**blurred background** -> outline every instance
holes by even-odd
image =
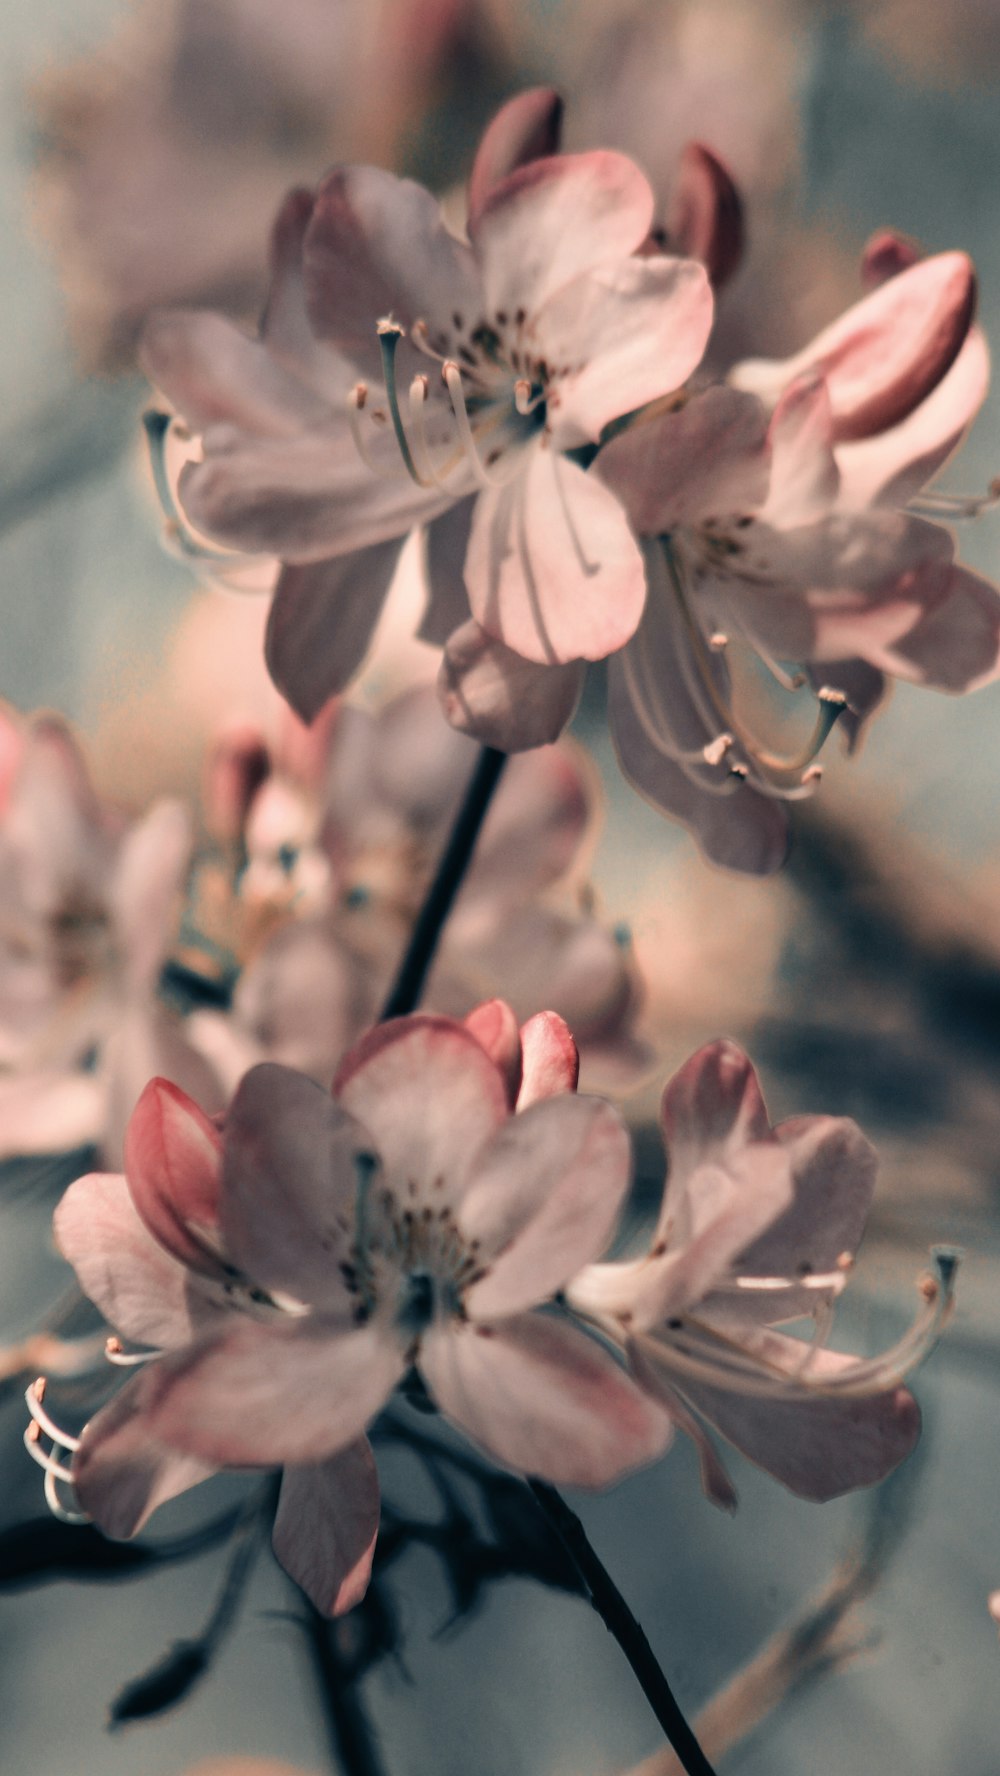
[[[641,161],[665,201],[680,146],[695,136],[727,160],[747,203],[748,258],[720,300],[719,358],[792,352],[860,293],[858,256],[874,228],[902,229],[929,252],[960,246],[977,261],[984,330],[1000,339],[1000,14],[994,0],[688,0],[282,0],[164,0],[128,8],[111,0],[7,0],[0,134],[0,693],[20,709],[57,708],[79,725],[101,792],[130,808],[195,785],[206,732],[221,709],[255,708],[263,604],[207,590],[163,550],[139,440],[146,389],[132,358],[142,316],[162,303],[208,303],[250,323],[263,296],[268,225],[282,192],[338,159],[378,161],[449,192],[467,173],[475,138],[503,96],[528,83],[553,82],[565,95],[568,146],[619,145]],[[606,916],[626,928],[646,984],[646,1030],[661,1059],[630,1105],[641,1157],[638,1213],[662,1182],[650,1118],[663,1077],[700,1042],[726,1031],[750,1046],[776,1116],[818,1110],[855,1115],[883,1152],[879,1199],[845,1320],[852,1348],[883,1347],[904,1329],[928,1245],[953,1240],[966,1249],[955,1324],[917,1382],[927,1428],[920,1453],[878,1498],[807,1506],[733,1457],[742,1506],[732,1521],[705,1504],[688,1448],[601,1498],[578,1501],[588,1527],[692,1713],[823,1589],[840,1560],[863,1545],[872,1592],[834,1646],[834,1670],[812,1677],[802,1646],[762,1696],[777,1703],[745,1736],[734,1704],[723,1768],[737,1776],[789,1776],[840,1764],[916,1776],[996,1776],[1000,1754],[1000,1649],[985,1598],[1000,1582],[1000,831],[1000,686],[961,700],[899,686],[854,762],[830,754],[820,797],[796,807],[793,858],[779,879],[749,882],[709,869],[686,834],[640,802],[616,774],[594,684],[574,730],[601,766],[605,809],[592,875]],[[331,1735],[355,1772],[583,1776],[630,1770],[657,1749],[656,1726],[600,1624],[528,1548],[522,1572],[492,1567],[463,1593],[443,1555],[455,1536],[401,1533],[368,1619],[341,1634],[340,1722],[320,1705],[316,1649],[277,1568],[262,1554],[237,1623],[182,1707],[108,1735],[108,1706],[125,1685],[203,1627],[226,1554],[192,1532],[242,1495],[239,1483],[222,1484],[159,1519],[148,1544],[169,1543],[173,1556],[118,1573],[65,1566],[11,1529],[0,1543],[0,1766],[12,1776],[175,1776],[209,1755],[266,1754],[313,1771],[332,1765]],[[0,1178],[0,1335],[22,1337],[68,1282],[48,1240],[50,1208],[75,1167],[23,1163]],[[383,1452],[391,1508],[434,1524],[459,1507],[488,1541],[508,1505],[468,1473],[436,1483],[390,1442]],[[21,1393],[9,1385],[0,1400],[3,1524],[40,1518],[40,1476],[21,1451]],[[976,493],[1000,470],[1000,404],[991,398],[943,486]],[[1000,516],[986,517],[960,538],[968,564],[1000,577]],[[360,694],[376,702],[408,669],[389,642]]]

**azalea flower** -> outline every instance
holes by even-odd
[[[669,1168],[661,1209],[648,1253],[636,1259],[588,1266],[566,1287],[566,1299],[575,1311],[623,1350],[635,1379],[663,1404],[700,1451],[704,1489],[715,1502],[732,1507],[736,1495],[705,1423],[801,1497],[821,1500],[882,1479],[910,1452],[919,1432],[919,1410],[901,1380],[928,1350],[949,1312],[956,1257],[943,1249],[936,1254],[937,1277],[923,1279],[924,1306],[911,1329],[889,1350],[871,1360],[842,1354],[827,1347],[835,1303],[847,1279],[871,1203],[877,1161],[874,1149],[850,1118],[799,1116],[771,1128],[753,1067],[734,1043],[719,1040],[698,1051],[665,1087],[660,1115]],[[810,1342],[773,1328],[809,1317],[815,1331]]]
[[[555,737],[576,702],[582,659],[603,659],[633,633],[646,596],[641,554],[617,498],[576,459],[596,442],[608,422],[685,382],[699,360],[711,324],[712,296],[703,266],[647,250],[654,197],[641,171],[623,155],[605,152],[537,158],[537,131],[517,132],[502,156],[493,137],[473,175],[468,242],[449,233],[435,199],[418,185],[370,167],[336,167],[315,192],[292,192],[275,225],[272,290],[257,342],[209,312],[165,312],[147,325],[142,352],[145,367],[197,439],[177,487],[185,519],[213,543],[282,560],[267,637],[268,663],[278,686],[307,720],[352,677],[364,656],[407,531],[430,524],[431,585],[441,589],[427,617],[427,634],[448,633],[470,610],[495,643],[536,666],[564,668],[557,727],[549,708],[535,707],[532,744]],[[458,612],[450,562],[465,562]],[[526,684],[524,721],[533,713]]]
[[[181,804],[163,800],[131,827],[98,801],[82,757],[68,729],[53,716],[26,723],[0,709],[0,877],[4,911],[0,945],[0,1156],[48,1153],[96,1143],[110,1162],[118,1159],[127,1117],[152,1068],[182,1083],[211,1109],[222,1107],[222,1091],[212,1068],[185,1038],[180,1021],[157,996],[161,968],[175,935],[177,904],[188,868],[192,839],[188,818]]]
[[[333,705],[307,730],[289,712],[269,749],[262,734],[245,725],[225,730],[212,750],[207,794],[230,885],[227,895],[216,860],[205,859],[196,878],[195,922],[243,962],[231,1016],[209,1010],[194,1012],[187,1027],[233,1087],[253,1062],[269,1058],[296,1066],[326,1084],[346,1048],[374,1021],[399,963],[475,762],[475,747],[444,724],[433,689],[427,685],[392,699],[377,712]],[[630,945],[594,912],[586,872],[598,825],[598,789],[583,754],[565,742],[512,759],[492,801],[473,860],[448,922],[424,997],[430,1009],[460,1017],[492,992],[502,991],[522,1021],[544,1005],[558,1011],[578,1034],[587,1086],[605,1089],[631,1084],[653,1056],[636,1031],[644,997]]]
[[[338,1613],[360,1597],[367,1583],[378,1520],[378,1486],[365,1428],[416,1365],[438,1408],[499,1462],[551,1481],[601,1487],[660,1453],[670,1421],[598,1343],[558,1313],[540,1311],[611,1235],[631,1178],[628,1136],[611,1105],[575,1094],[577,1051],[561,1019],[543,1012],[519,1031],[509,1006],[491,1001],[462,1023],[423,1014],[373,1029],[344,1059],[330,1093],[293,1070],[267,1063],[247,1073],[219,1131],[180,1090],[159,1079],[148,1085],[128,1127],[124,1176],[92,1174],[71,1186],[55,1215],[56,1240],[86,1290],[124,1340],[153,1348],[148,1360],[75,1440],[54,1424],[36,1385],[28,1396],[34,1422],[28,1439],[58,1507],[63,1484],[109,1535],[132,1535],[158,1505],[221,1467],[285,1467],[273,1539],[279,1560],[321,1608]]]
[[[601,450],[595,471],[619,493],[645,542],[649,596],[641,627],[609,665],[609,713],[619,757],[627,777],[655,803],[692,826],[709,858],[733,868],[764,874],[781,866],[788,844],[782,802],[810,793],[820,774],[814,759],[839,714],[852,742],[882,695],[885,673],[955,693],[973,689],[995,677],[1000,646],[1000,600],[994,587],[955,561],[952,534],[918,513],[949,516],[947,500],[897,509],[940,464],[974,415],[985,388],[983,344],[972,337],[955,353],[955,331],[943,326],[964,286],[959,255],[944,255],[900,273],[786,367],[740,377],[767,392],[789,372],[795,374],[768,416],[758,397],[729,387],[710,388],[624,430]],[[814,735],[788,754],[758,740],[735,706],[727,657],[730,643],[746,643],[786,690],[811,682],[819,697]],[[910,349],[948,332],[952,354]],[[925,394],[928,353],[938,378]]]

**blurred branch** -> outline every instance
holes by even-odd
[[[777,1631],[741,1670],[736,1673],[697,1715],[694,1725],[699,1741],[715,1762],[752,1734],[781,1703],[825,1675],[839,1670],[875,1643],[857,1619],[860,1607],[879,1583],[908,1530],[924,1457],[922,1448],[873,1493],[869,1501],[865,1525],[857,1546],[838,1563],[826,1585],[793,1622]],[[683,1776],[684,1767],[671,1748],[663,1748],[632,1768],[626,1776]]]

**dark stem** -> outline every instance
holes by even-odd
[[[543,1514],[564,1545],[581,1575],[595,1609],[626,1657],[668,1741],[689,1776],[715,1776],[711,1767],[682,1711],[652,1651],[646,1635],[589,1542],[582,1523],[552,1485],[529,1478],[529,1486]]]
[[[321,1697],[332,1761],[335,1769],[345,1769],[352,1776],[383,1776],[383,1767],[373,1731],[353,1677],[345,1668],[336,1643],[336,1637],[342,1626],[340,1622],[330,1621],[306,1598],[306,1630]]]
[[[447,844],[419,915],[395,981],[381,1013],[380,1021],[409,1014],[417,1005],[446,920],[462,882],[484,819],[508,756],[492,747],[483,747]]]

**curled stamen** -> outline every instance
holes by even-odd
[[[80,1439],[60,1430],[49,1416],[44,1407],[45,1377],[39,1377],[29,1385],[24,1396],[33,1421],[39,1427],[39,1431],[49,1437],[53,1443],[60,1445],[70,1452],[74,1452],[80,1447]]]
[[[526,417],[532,414],[545,400],[545,392],[542,388],[533,392],[533,384],[526,378],[519,378],[514,385],[514,396],[515,408],[519,414]]]
[[[58,1521],[75,1526],[87,1525],[91,1520],[86,1513],[63,1505],[58,1495],[58,1485],[61,1477],[50,1469],[45,1474],[44,1489],[44,1496],[52,1514]]]
[[[26,1427],[23,1437],[24,1446],[31,1457],[46,1473],[51,1473],[57,1478],[71,1485],[73,1481],[71,1469],[59,1461],[54,1452],[47,1452],[42,1448],[40,1440],[42,1433],[37,1423],[31,1423]]]

